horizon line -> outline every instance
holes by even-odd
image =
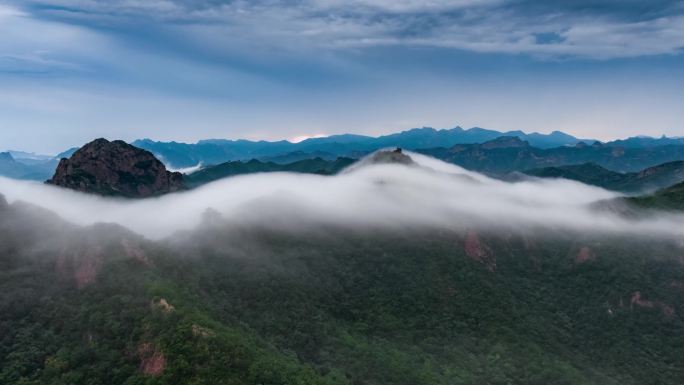
[[[181,144],[196,145],[202,142],[213,141],[229,141],[236,142],[243,141],[257,143],[263,142],[268,143],[273,143],[286,142],[292,144],[296,144],[304,142],[308,140],[329,138],[339,136],[354,136],[375,139],[417,130],[449,131],[459,129],[465,132],[476,129],[488,131],[495,131],[501,133],[503,137],[511,133],[521,133],[525,135],[532,135],[536,134],[545,136],[549,136],[558,133],[571,136],[580,141],[606,143],[634,138],[663,139],[673,139],[684,138],[684,136],[667,136],[665,133],[660,136],[644,135],[636,135],[625,137],[614,137],[602,140],[594,138],[580,138],[569,132],[560,130],[552,130],[547,132],[535,131],[526,131],[521,129],[504,131],[476,126],[465,128],[459,125],[448,128],[437,128],[429,126],[407,128],[399,131],[393,131],[385,134],[373,135],[359,134],[350,132],[346,132],[330,134],[322,134],[300,135],[288,138],[270,140],[266,139],[246,138],[222,138],[218,137],[199,139],[193,142],[169,139],[165,140],[153,139],[150,137],[143,137],[131,140],[123,140],[130,144],[139,141],[149,141],[161,143],[176,143]],[[76,148],[80,148],[82,145],[103,137],[96,137],[80,145],[73,145],[58,152],[54,153],[45,153],[33,151],[25,149],[18,149],[14,148],[1,150],[0,152],[21,152],[41,156],[56,156],[63,152]],[[124,139],[112,139],[105,137],[109,141]]]

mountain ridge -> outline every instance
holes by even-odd
[[[621,173],[609,170],[597,164],[592,162],[575,165],[557,166],[528,170],[522,172],[528,175],[547,178],[563,178],[577,181],[587,184],[594,185],[616,191],[635,194],[648,194],[684,181],[684,161],[674,161],[665,163],[634,172]]]
[[[11,152],[0,152],[0,175],[16,179],[35,180],[43,180],[49,177],[57,163],[54,161],[32,161],[26,162],[21,160],[15,159]]]
[[[510,131],[505,132],[474,127],[466,130],[458,126],[450,129],[416,128],[376,137],[353,134],[344,134],[310,138],[295,143],[286,140],[272,141],[254,141],[243,139],[232,140],[222,139],[206,139],[191,143],[155,141],[151,139],[139,139],[130,143],[151,152],[171,169],[179,170],[195,167],[216,165],[231,161],[248,161],[252,159],[283,164],[309,159],[320,158],[331,161],[341,157],[358,159],[383,148],[401,147],[409,150],[440,155],[441,159],[449,161],[448,149],[471,146],[485,145],[479,148],[486,152],[493,150],[493,146],[505,148],[512,145],[502,145],[500,137],[516,138],[529,145],[518,144],[521,149],[528,147],[521,156],[547,157],[550,153],[562,154],[557,161],[520,163],[515,166],[515,172],[536,168],[593,162],[614,171],[631,172],[671,161],[684,159],[680,146],[684,148],[684,138],[666,137],[655,138],[642,136],[616,140],[603,143],[592,139],[581,139],[559,131],[543,134],[534,132]],[[0,175],[23,179],[44,180],[50,178],[61,159],[70,157],[79,147],[74,147],[53,157],[19,151],[12,152],[22,157],[11,164],[6,161],[4,167],[0,167]],[[567,157],[568,148],[582,149],[588,153],[592,149],[611,148],[616,157],[625,152],[632,155],[642,153],[622,163],[587,154]],[[473,170],[488,172],[506,172],[491,166],[484,167],[472,163]],[[467,160],[460,160],[460,165],[468,164]],[[472,156],[481,156],[475,151]]]
[[[270,142],[261,140],[261,141],[214,139],[201,140],[195,143],[160,142],[149,139],[140,139],[131,143],[135,146],[146,149],[165,159],[174,168],[190,167],[199,164],[215,164],[233,160],[261,159],[296,152],[328,152],[335,156],[349,156],[355,153],[369,153],[386,147],[399,147],[412,150],[465,143],[480,143],[496,139],[501,136],[514,136],[529,141],[531,145],[544,148],[577,144],[583,140],[558,131],[547,134],[534,133],[528,134],[521,131],[503,132],[475,127],[466,130],[458,126],[450,129],[437,129],[429,127],[417,128],[375,137],[351,134],[334,135],[320,138],[311,138],[295,143],[284,140]]]
[[[669,162],[684,160],[684,145],[669,145],[653,147],[629,148],[607,145],[584,145],[567,146],[544,149],[526,145],[521,140],[512,140],[513,145],[499,145],[503,140],[495,140],[494,144],[489,142],[474,144],[458,144],[449,148],[442,147],[416,150],[418,152],[472,170],[500,176],[516,171],[523,171],[537,168],[561,166],[592,162],[612,171],[623,172],[634,172]]]
[[[684,211],[684,182],[679,183],[655,192],[653,194],[627,198],[624,200],[629,206],[654,210],[669,211]]]
[[[253,159],[249,161],[233,161],[227,162],[217,165],[206,167],[185,176],[188,187],[195,187],[221,179],[228,177],[247,174],[267,172],[293,172],[323,175],[333,175],[357,161],[355,159],[341,157],[331,161],[320,158],[306,159],[284,164]]]

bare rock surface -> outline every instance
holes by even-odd
[[[150,152],[133,146],[122,141],[109,141],[105,139],[98,139],[87,144],[78,150],[69,158],[62,158],[53,177],[45,183],[80,191],[107,196],[117,196],[131,198],[142,198],[156,196],[185,189],[182,173],[167,171],[166,167]]]

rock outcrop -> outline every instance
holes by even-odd
[[[596,258],[595,254],[593,252],[589,247],[584,246],[580,248],[575,257],[575,263],[578,264],[582,264],[586,262],[594,261]]]
[[[481,241],[477,233],[473,231],[469,231],[466,235],[464,246],[464,250],[467,256],[471,259],[482,264],[491,272],[495,272],[497,267],[496,258],[491,249]]]
[[[140,370],[144,375],[153,377],[160,376],[164,372],[167,362],[166,358],[162,351],[157,348],[156,346],[151,343],[144,343],[139,346],[138,351],[141,361],[140,366]]]
[[[80,191],[107,196],[118,196],[132,198],[142,198],[156,196],[185,189],[182,173],[167,171],[165,166],[148,151],[138,148],[121,141],[109,141],[105,139],[98,139],[78,149],[69,159],[62,158],[53,177],[45,183]]]
[[[344,169],[341,173],[345,174],[346,173],[354,172],[358,170],[369,166],[383,164],[393,164],[411,166],[416,166],[415,161],[400,148],[396,148],[393,150],[380,150],[375,152]]]
[[[414,162],[409,155],[404,154],[401,148],[397,148],[394,150],[386,150],[378,151],[371,155],[368,159],[368,163],[373,164],[400,164],[409,165],[414,164]]]

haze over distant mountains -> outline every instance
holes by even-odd
[[[202,140],[194,144],[170,142],[157,142],[149,139],[137,140],[131,144],[150,151],[161,157],[169,165],[176,168],[189,167],[199,163],[216,164],[231,160],[240,160],[257,159],[278,161],[279,158],[287,157],[287,161],[299,160],[312,154],[322,158],[332,159],[338,156],[357,157],[382,148],[399,147],[413,150],[423,148],[448,147],[459,144],[482,143],[503,136],[513,136],[528,141],[531,145],[542,148],[575,145],[583,140],[558,131],[548,134],[533,133],[527,134],[521,131],[503,132],[479,128],[464,129],[460,127],[439,130],[425,127],[377,137],[350,134],[336,135],[320,138],[312,138],[296,143],[283,140],[275,142],[239,140],[226,140],[220,139]],[[583,141],[594,142],[590,139]]]
[[[16,152],[2,152],[0,155],[0,176],[4,176],[17,179],[38,180],[44,180],[50,177],[56,168],[58,161],[57,159],[49,158],[41,160],[30,158],[21,158],[15,159]]]
[[[547,134],[532,133],[528,134],[521,131],[503,132],[479,128],[464,129],[460,127],[451,129],[417,128],[393,134],[377,137],[348,134],[309,139],[296,143],[286,141],[268,142],[264,141],[230,140],[217,139],[200,141],[194,144],[171,142],[160,142],[147,139],[133,141],[133,145],[147,150],[158,156],[169,166],[173,168],[191,167],[200,164],[218,164],[229,161],[258,159],[278,163],[286,163],[318,157],[332,161],[338,157],[357,158],[382,148],[397,147],[413,150],[437,148],[449,148],[461,144],[481,144],[504,136],[517,138],[528,143],[530,147],[546,150],[561,147],[574,147],[583,148],[599,142],[593,139],[582,139],[557,131]],[[684,146],[684,139],[663,137],[659,138],[634,137],[602,144],[608,147],[619,147],[627,149],[642,149],[666,146]],[[666,151],[660,156],[667,161],[680,159],[678,154],[671,159]],[[634,170],[659,164],[635,164]]]
[[[169,168],[179,170],[207,168],[233,162],[230,166],[224,165],[222,169],[205,170],[197,179],[197,184],[212,180],[219,175],[235,175],[251,170],[276,171],[330,172],[339,169],[339,165],[322,165],[320,161],[335,162],[338,158],[358,159],[378,149],[398,147],[416,151],[474,170],[494,175],[503,175],[515,171],[583,164],[589,162],[615,172],[636,172],[665,163],[684,159],[684,138],[663,138],[635,137],[603,143],[590,139],[582,139],[557,131],[548,134],[526,133],[519,131],[503,132],[480,128],[465,129],[457,127],[450,129],[417,128],[393,134],[376,137],[348,134],[309,139],[295,143],[284,140],[272,142],[264,141],[213,139],[193,143],[163,142],[142,138],[131,143],[135,146],[150,151]],[[78,148],[72,148],[54,157],[20,151],[0,152],[0,175],[18,179],[46,180],[51,177],[60,159],[70,157]],[[242,164],[253,160],[250,167]]]

